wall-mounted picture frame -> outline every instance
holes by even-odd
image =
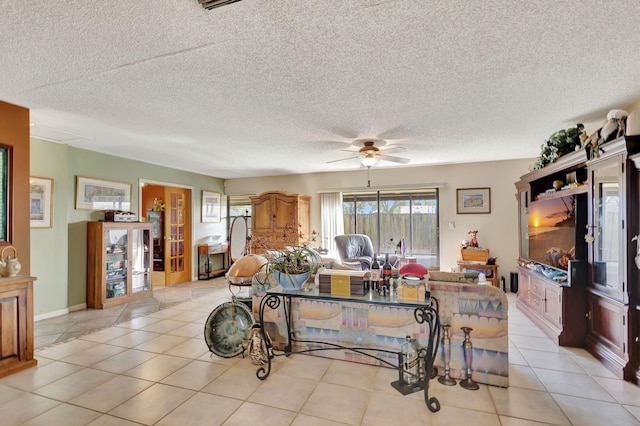
[[[131,207],[131,193],[132,185],[129,183],[77,176],[76,179],[76,209],[83,210],[105,210],[130,211]]]
[[[30,179],[30,228],[53,228],[52,216],[53,212],[53,196],[54,180],[50,178],[32,176]]]
[[[221,193],[202,190],[202,216],[201,221],[204,223],[219,223],[221,220]]]
[[[491,213],[491,193],[490,188],[464,188],[462,189],[457,189],[457,214],[486,214]]]

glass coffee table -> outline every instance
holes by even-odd
[[[399,379],[391,385],[404,395],[422,390],[424,391],[424,400],[430,411],[435,412],[440,411],[440,403],[437,398],[429,396],[429,381],[437,375],[433,365],[437,351],[441,333],[438,302],[435,298],[431,297],[424,302],[408,300],[398,300],[395,295],[384,297],[372,291],[362,296],[337,296],[325,293],[320,293],[318,288],[310,290],[284,290],[280,287],[267,289],[260,303],[258,312],[260,327],[267,355],[265,365],[260,366],[256,374],[260,380],[264,380],[270,375],[272,359],[277,356],[287,356],[295,354],[337,350],[347,350],[374,359],[380,364],[398,370]],[[427,345],[419,349],[419,356],[422,367],[414,384],[407,384],[403,379],[403,373],[408,374],[403,369],[403,356],[399,347],[397,351],[367,346],[345,345],[333,342],[297,338],[295,333],[291,306],[294,299],[306,299],[337,302],[353,302],[364,305],[364,307],[380,306],[399,307],[413,309],[413,319],[428,329]],[[277,310],[281,308],[286,325],[286,341],[281,349],[275,348],[265,329],[265,309]],[[396,365],[376,355],[383,353],[397,356],[398,364]],[[312,349],[297,349],[295,343],[314,344]]]

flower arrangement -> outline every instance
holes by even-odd
[[[161,199],[155,198],[154,197],[154,202],[153,204],[152,211],[164,211],[165,209],[165,204]]]

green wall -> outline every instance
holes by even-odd
[[[130,183],[132,187],[132,211],[139,215],[139,201],[140,179],[192,188],[192,277],[197,275],[197,259],[195,245],[203,241],[210,235],[226,235],[225,218],[218,224],[202,223],[200,219],[202,190],[224,193],[224,181],[221,179],[99,153],[38,140],[31,139],[31,175],[54,178],[54,228],[46,230],[38,229],[31,230],[32,256],[32,274],[38,278],[34,293],[36,318],[57,314],[64,310],[83,308],[86,301],[86,225],[88,221],[96,221],[105,218],[102,211],[75,210],[75,191],[76,177],[81,176]],[[223,195],[223,217],[226,208]]]
[[[68,292],[68,266],[66,253],[68,252],[67,215],[68,194],[67,153],[67,147],[63,145],[31,139],[30,176],[53,178],[53,192],[52,228],[34,228],[30,229],[31,261],[31,275],[38,278],[34,285],[34,310],[36,315],[44,313],[62,313],[67,308]]]

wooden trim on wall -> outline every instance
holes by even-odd
[[[20,275],[30,275],[30,222],[28,212],[30,211],[29,204],[30,149],[29,109],[0,101],[0,144],[12,147],[12,155],[9,180],[10,185],[9,198],[11,206],[9,215],[8,240],[5,244],[11,244],[16,248],[18,257],[22,267]]]

